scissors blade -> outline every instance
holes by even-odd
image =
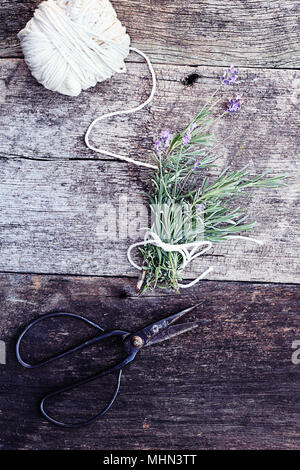
[[[142,337],[144,342],[144,347],[155,337],[159,334],[159,335],[164,331],[171,325],[176,321],[200,305],[201,304],[197,304],[183,310],[178,313],[169,316],[163,319],[153,323],[149,325],[135,333],[136,336]]]
[[[183,323],[185,324],[173,325],[171,326],[156,336],[154,337],[145,344],[145,347],[155,344],[159,343],[177,336],[183,333],[198,327],[200,325],[197,323]]]
[[[170,325],[172,324],[176,321],[181,318],[188,313],[196,308],[202,304],[203,303],[198,303],[179,312],[164,319],[164,321],[167,321],[169,326]]]

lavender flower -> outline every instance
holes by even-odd
[[[160,139],[156,140],[155,145],[156,151],[159,153],[161,153],[169,146],[172,139],[172,135],[168,129],[164,131],[163,131],[160,136]]]
[[[171,138],[171,134],[169,130],[167,128],[164,132],[163,130],[161,134],[161,139],[166,140],[170,139]]]
[[[201,160],[197,160],[194,165],[193,168],[193,170],[199,170],[197,169],[201,168]]]
[[[172,139],[172,135],[168,129],[161,133],[161,139],[163,150],[164,150],[169,146]]]
[[[188,133],[184,135],[182,141],[182,146],[186,145],[191,139],[191,135],[192,134]]]
[[[159,154],[161,151],[161,142],[160,140],[156,140],[155,145],[156,150]]]
[[[204,201],[204,202],[200,204],[196,204],[196,209],[199,214],[202,214],[206,206],[206,201]]]
[[[182,146],[183,146],[189,143],[192,137],[192,132],[195,128],[196,127],[196,123],[192,123],[190,127],[187,129],[185,134],[182,139]]]
[[[232,98],[228,100],[227,107],[227,111],[230,112],[236,112],[240,110],[241,106],[241,101],[240,97],[237,96],[236,98]]]
[[[229,85],[236,82],[236,81],[238,77],[238,70],[236,69],[235,68],[233,64],[231,64],[229,68],[225,71],[222,77],[222,81],[227,85]]]

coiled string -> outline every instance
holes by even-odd
[[[91,145],[89,140],[90,134],[96,123],[103,120],[114,116],[126,114],[131,114],[136,112],[140,110],[150,103],[154,96],[156,89],[156,77],[155,72],[148,56],[141,51],[133,47],[128,48],[134,52],[138,54],[144,58],[147,64],[152,77],[152,89],[150,94],[146,101],[139,105],[133,108],[126,110],[121,110],[105,114],[96,118],[89,126],[86,132],[85,137],[85,142],[88,148],[96,152],[122,160],[126,161],[135,165],[153,169],[157,169],[157,166],[148,163],[133,159],[130,157],[122,155],[107,151],[103,149],[95,147]]]

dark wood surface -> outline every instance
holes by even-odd
[[[238,88],[244,101],[242,113],[225,119],[216,129],[220,169],[230,164],[238,168],[248,162],[253,173],[269,168],[288,174],[288,186],[279,192],[258,192],[245,200],[250,216],[259,221],[253,235],[265,240],[264,248],[235,243],[215,247],[211,256],[201,259],[186,276],[190,279],[209,263],[217,266],[210,279],[177,295],[156,290],[140,298],[135,292],[136,276],[126,259],[126,249],[137,237],[129,236],[116,242],[98,240],[95,229],[102,223],[97,210],[101,203],[111,201],[116,208],[120,195],[128,194],[134,218],[139,212],[148,172],[92,153],[84,147],[83,136],[90,121],[99,114],[142,102],[150,88],[148,72],[132,53],[128,59],[128,74],[115,76],[73,99],[44,90],[32,77],[23,60],[17,37],[40,1],[34,0],[0,0],[0,342],[0,449],[300,449],[299,402],[299,366],[292,363],[293,342],[299,340],[299,221],[297,215],[299,200],[299,89],[300,83],[299,2],[295,0],[278,1],[202,0],[114,0],[113,4],[132,39],[132,44],[150,55],[158,77],[157,95],[151,105],[136,115],[97,127],[92,138],[110,149],[148,160],[155,136],[166,126],[175,131],[188,121],[214,89],[223,68],[234,62],[240,69],[241,82]],[[92,426],[76,430],[61,430],[47,423],[38,412],[39,399],[50,390],[96,372],[121,354],[117,343],[111,350],[96,347],[41,369],[25,370],[16,362],[15,345],[17,337],[28,322],[47,312],[66,311],[83,314],[108,329],[117,327],[132,330],[197,302],[203,302],[187,320],[199,322],[198,329],[166,342],[145,349],[123,373],[120,396],[108,414]],[[49,330],[38,328],[25,344],[24,351],[32,360],[59,351],[95,333],[70,319],[62,324],[50,323]],[[59,418],[69,420],[95,414],[111,391],[110,377],[64,397],[56,406]],[[187,86],[189,74],[198,75],[192,86]],[[6,365],[3,360],[3,344],[6,350]]]
[[[7,343],[7,365],[0,367],[1,396],[0,400],[1,418],[0,444],[2,449],[262,449],[296,449],[299,445],[299,366],[291,363],[292,343],[297,336],[299,321],[299,287],[294,285],[275,285],[208,281],[178,296],[147,294],[142,300],[135,292],[135,281],[130,278],[74,277],[2,274],[1,279],[1,313],[0,338]],[[119,397],[110,412],[101,420],[86,428],[75,430],[61,430],[51,425],[40,416],[38,409],[39,398],[49,390],[96,372],[109,358],[109,350],[105,348],[101,354],[97,348],[37,370],[25,370],[15,362],[14,349],[17,336],[28,322],[44,313],[59,310],[83,314],[108,329],[115,327],[132,330],[196,302],[203,302],[186,320],[197,321],[200,328],[163,343],[145,349],[128,368],[124,369]],[[24,347],[24,352],[32,359],[57,351],[93,334],[77,321],[66,321],[63,328],[51,326],[47,337],[45,328],[39,328]],[[57,405],[59,416],[68,419],[92,414],[98,409],[109,385],[100,379],[84,389],[82,393],[74,392]],[[116,346],[115,355],[120,354]]]

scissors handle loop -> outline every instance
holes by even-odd
[[[75,383],[60,389],[48,394],[42,398],[40,405],[40,409],[44,417],[49,421],[61,427],[68,428],[77,428],[88,425],[92,423],[107,413],[113,404],[118,394],[120,386],[120,382],[122,373],[122,368],[134,359],[137,351],[133,351],[120,363],[97,374],[88,378]],[[101,411],[91,418],[85,421],[77,423],[67,423],[57,420],[48,414],[48,413],[45,409],[45,405],[47,400],[62,393],[66,392],[86,384],[98,378],[111,374],[116,371],[118,371],[117,383],[114,391],[112,397],[106,406]]]
[[[39,367],[45,365],[68,355],[84,348],[99,341],[100,337],[98,336],[82,343],[61,353],[46,359],[33,364],[30,364],[23,360],[21,356],[20,349],[21,343],[25,335],[37,324],[47,319],[57,317],[72,317],[80,320],[97,329],[103,333],[104,329],[95,323],[88,319],[80,315],[75,314],[66,312],[57,312],[45,315],[44,315],[33,321],[25,328],[19,337],[17,341],[16,348],[16,355],[19,362],[23,367],[31,369]]]
[[[66,312],[58,312],[45,315],[33,321],[26,327],[17,340],[16,349],[16,355],[20,364],[26,368],[33,369],[50,363],[89,346],[109,337],[118,336],[124,338],[130,334],[128,331],[119,330],[115,330],[104,332],[103,328],[83,316]],[[48,394],[42,398],[40,405],[40,409],[44,417],[49,421],[59,426],[67,428],[76,428],[90,424],[105,414],[110,409],[118,394],[120,386],[120,382],[122,374],[122,368],[134,359],[137,351],[130,349],[128,355],[123,361],[92,376]],[[36,363],[30,364],[23,360],[21,356],[20,349],[21,344],[24,337],[28,332],[32,328],[38,323],[44,320],[55,317],[64,317],[62,316],[72,317],[83,321],[89,325],[98,329],[101,333],[95,337],[80,344],[61,353]],[[45,405],[47,400],[62,393],[78,387],[99,378],[114,372],[118,372],[117,381],[115,389],[109,402],[98,414],[86,421],[74,424],[61,422],[49,415],[45,409]]]
[[[70,386],[68,386],[54,392],[50,393],[43,397],[40,403],[40,408],[41,412],[46,419],[50,422],[58,426],[66,428],[77,428],[85,426],[91,424],[98,419],[106,414],[109,410],[113,404],[119,392],[122,373],[122,368],[118,372],[118,373],[116,386],[111,398],[107,405],[98,413],[94,416],[88,420],[77,423],[66,423],[58,420],[49,415],[45,409],[46,401],[51,398],[74,388],[78,386],[83,385],[88,382],[102,376],[102,374],[90,378],[79,382]]]

